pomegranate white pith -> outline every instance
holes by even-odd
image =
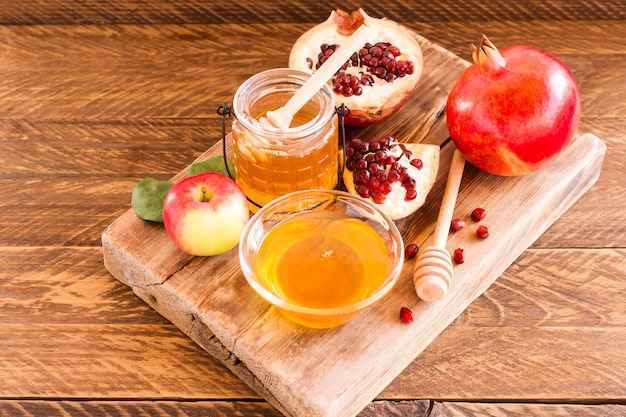
[[[370,200],[375,204],[393,220],[404,218],[418,210],[424,203],[436,179],[439,166],[439,146],[429,144],[411,143],[401,144],[394,138],[389,136],[365,141],[355,137],[346,147],[346,168],[343,175],[344,184],[349,192]]]
[[[331,82],[334,87],[337,77],[356,77],[360,82],[353,85],[363,90],[359,95],[334,92],[337,106],[343,103],[350,109],[350,115],[346,119],[346,124],[353,126],[366,126],[386,119],[396,112],[416,88],[423,70],[423,57],[420,46],[412,32],[403,26],[390,20],[370,17],[361,9],[350,14],[341,10],[332,11],[327,20],[315,26],[300,36],[293,46],[289,58],[289,67],[305,71],[314,72],[320,63],[320,56],[330,45],[331,49],[336,45],[340,46],[360,25],[364,24],[370,29],[371,35],[363,46],[368,49],[379,43],[393,62],[387,67],[388,71],[378,74],[359,55],[359,51],[355,51],[357,59],[338,72]]]

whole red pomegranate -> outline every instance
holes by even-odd
[[[500,51],[483,35],[479,48],[471,44],[473,63],[455,83],[448,96],[446,112],[448,127],[452,140],[470,163],[481,170],[497,175],[510,176],[526,174],[541,169],[566,148],[577,132],[581,109],[579,89],[569,69],[560,61],[548,53],[529,46],[513,46]]]
[[[346,117],[345,124],[353,126],[365,126],[385,120],[398,110],[416,88],[423,69],[423,57],[420,46],[412,32],[403,26],[390,20],[371,17],[360,9],[350,14],[341,10],[332,11],[328,19],[305,32],[296,41],[292,47],[289,58],[289,67],[305,71],[315,72],[335,50],[361,25],[366,25],[372,34],[360,50],[356,52],[335,75],[331,81],[337,105],[344,104],[350,109],[350,115]]]

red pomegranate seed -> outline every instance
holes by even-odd
[[[369,198],[371,194],[369,189],[364,185],[360,184],[355,186],[355,189],[359,195],[363,198]]]
[[[368,184],[371,176],[369,172],[365,169],[363,169],[356,171],[353,175],[353,176],[355,184]]]
[[[379,143],[384,147],[389,147],[389,146],[391,142],[394,138],[391,136],[384,136],[379,139]]]
[[[392,186],[390,182],[386,181],[380,183],[379,189],[382,193],[386,195],[390,193],[392,189]]]
[[[411,161],[410,159],[410,164],[419,170],[421,170],[423,167],[423,161],[420,159],[412,159]]]
[[[388,172],[387,179],[390,183],[393,183],[399,181],[400,177],[400,174],[397,172],[398,171],[393,169]]]
[[[472,220],[476,222],[478,222],[484,219],[486,216],[485,210],[482,208],[476,208],[472,211],[471,216]]]
[[[374,201],[379,204],[383,204],[384,203],[386,199],[386,195],[380,191],[378,190],[374,190],[372,191],[371,192],[371,196]]]
[[[406,246],[405,251],[405,259],[408,260],[414,258],[418,253],[419,249],[418,245],[413,243]]]
[[[371,163],[368,167],[368,172],[369,170],[370,174],[376,174],[379,170],[380,168],[378,164],[376,163]]]
[[[483,239],[487,239],[489,236],[489,232],[487,227],[482,225],[476,229],[476,234],[479,238]]]
[[[375,173],[377,179],[382,183],[387,182],[388,180],[388,175],[387,171],[381,168]]]
[[[408,324],[409,323],[413,322],[413,314],[411,310],[403,306],[400,310],[400,317],[401,321]]]
[[[451,221],[450,231],[455,232],[459,231],[464,228],[465,224],[465,223],[462,219],[456,218]]]
[[[461,264],[464,263],[465,259],[464,254],[464,249],[462,248],[458,248],[454,250],[453,255],[454,262],[457,264]]]

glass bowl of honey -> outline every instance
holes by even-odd
[[[312,328],[328,328],[345,324],[361,311],[373,305],[387,294],[398,280],[404,261],[404,254],[402,237],[393,221],[371,203],[357,196],[339,190],[309,190],[294,192],[275,199],[255,213],[244,229],[239,246],[239,256],[242,269],[247,281],[258,294],[276,307],[288,318],[301,325]]]

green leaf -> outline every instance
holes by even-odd
[[[133,209],[138,216],[145,220],[157,222],[163,222],[163,205],[165,197],[174,184],[170,182],[166,181],[157,180],[153,178],[147,177],[136,185],[133,189],[131,203]]]
[[[220,173],[226,176],[229,176],[224,163],[224,156],[215,156],[204,161],[192,164],[189,169],[188,175],[191,176],[207,172],[215,172]],[[235,179],[235,170],[234,166],[230,160],[228,160],[228,168],[232,175],[232,179]]]

